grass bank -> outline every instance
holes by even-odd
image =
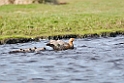
[[[93,34],[97,33],[99,35],[105,32],[109,32],[107,33],[119,31],[120,32],[124,32],[124,1],[122,0],[64,0],[69,3],[65,5],[58,5],[40,4],[20,5],[8,5],[0,6],[0,40],[2,40],[10,38],[30,38],[41,37],[46,36],[44,37],[59,35],[67,35],[74,34],[78,35]]]

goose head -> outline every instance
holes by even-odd
[[[69,41],[70,48],[74,48],[74,43],[73,45],[74,38],[70,38]]]

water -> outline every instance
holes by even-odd
[[[123,83],[124,81],[124,36],[116,36],[118,37],[98,38],[93,38],[75,39],[74,43],[75,45],[75,49],[71,50],[59,51],[43,51],[36,53],[37,52],[31,53],[20,53],[10,54],[7,52],[21,48],[38,47],[44,47],[46,43],[49,40],[42,40],[39,42],[34,42],[18,44],[11,44],[1,45],[0,48],[0,83]],[[50,50],[52,48],[46,47]]]

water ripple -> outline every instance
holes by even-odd
[[[124,79],[123,80],[124,74],[123,72],[124,68],[124,52],[123,54],[124,46],[124,36],[117,36],[117,37],[97,38],[93,38],[75,39],[75,49],[71,50],[59,51],[55,51],[49,50],[51,51],[46,51],[27,53],[21,53],[9,54],[8,52],[12,50],[21,49],[19,48],[39,47],[44,47],[47,40],[42,40],[39,42],[34,42],[13,44],[9,44],[1,45],[0,48],[0,76],[0,83],[123,83]]]

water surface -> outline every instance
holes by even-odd
[[[59,51],[45,51],[30,53],[21,53],[9,54],[8,52],[12,50],[21,49],[19,48],[39,47],[44,47],[46,43],[49,40],[42,40],[39,42],[20,43],[18,44],[10,44],[0,45],[0,83],[123,83],[124,81],[124,36],[118,36],[116,37],[96,38],[91,38],[75,39],[74,43],[75,45],[75,49],[71,50]],[[46,47],[50,50],[52,48]],[[66,41],[68,40],[63,40]]]

